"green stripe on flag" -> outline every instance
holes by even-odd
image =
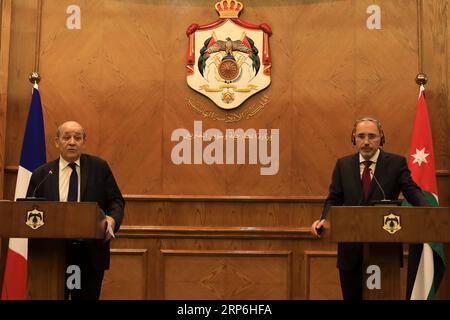
[[[429,243],[429,244],[433,251],[434,269],[433,283],[428,296],[426,300],[435,300],[435,295],[438,289],[445,272],[446,266],[445,261],[444,248],[442,243]]]
[[[441,243],[432,242],[423,245],[429,245],[433,252],[433,262],[434,270],[432,286],[431,287],[426,300],[434,300],[437,291],[444,275],[446,267],[445,260],[444,245]],[[423,191],[425,197],[431,206],[437,207],[439,206],[437,196],[432,193],[433,192]],[[402,206],[411,206],[411,204],[404,199]]]

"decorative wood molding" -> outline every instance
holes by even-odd
[[[127,295],[130,291],[134,293],[133,299],[148,299],[149,277],[149,261],[148,257],[149,253],[149,249],[123,248],[118,248],[116,249],[110,249],[111,257],[114,263],[119,263],[116,267],[112,266],[110,270],[106,272],[105,277],[106,281],[102,282],[105,290],[102,290],[102,294],[101,298],[112,299],[130,299]],[[131,281],[129,272],[124,276],[122,268],[125,267],[138,267],[138,269],[142,268],[142,277],[136,277],[135,272],[132,276]],[[142,296],[136,296],[137,287],[142,289]],[[129,266],[130,259],[131,257],[138,265]],[[119,280],[113,275],[117,275],[120,274]],[[118,283],[113,283],[115,279]],[[113,280],[112,282],[107,280]]]
[[[18,166],[5,166],[4,168],[4,172],[6,173],[17,174],[18,170]]]
[[[5,171],[7,171],[13,173],[18,171],[18,166],[8,165],[10,166],[5,166]],[[450,175],[450,170],[440,169],[442,170],[436,170],[436,174],[437,176],[441,175],[445,176],[446,175]],[[128,196],[142,196],[140,195],[131,195],[131,194]]]
[[[305,284],[305,297],[308,301],[310,298],[310,288],[309,284],[310,278],[310,262],[311,258],[323,257],[328,258],[333,257],[337,257],[337,251],[316,251],[318,250],[311,251],[308,250],[304,251],[304,256]]]
[[[217,256],[218,258],[229,257],[227,258],[238,257],[249,257],[257,259],[259,257],[275,257],[273,258],[283,257],[286,259],[287,267],[286,279],[287,289],[286,295],[288,299],[292,299],[293,285],[292,281],[293,277],[293,251],[287,250],[186,250],[162,249],[160,250],[162,257],[177,256],[187,256],[206,257]],[[163,265],[165,263],[161,260],[161,266],[164,271]],[[165,296],[164,292],[162,296]]]
[[[272,251],[260,250],[185,250],[167,249],[163,249],[159,251],[164,255],[218,255],[223,256],[221,255],[234,256],[288,256],[292,255],[292,251],[286,250],[276,250]]]
[[[418,48],[417,46],[418,52],[418,72],[421,73],[423,72],[423,58],[424,60],[423,53],[423,24],[422,19],[423,21],[423,0],[417,0],[417,40]]]
[[[5,167],[6,151],[6,125],[8,89],[9,69],[11,26],[11,11],[12,13],[11,5],[12,7],[11,0],[3,0],[1,3],[1,18],[0,51],[0,168]],[[4,173],[3,169],[0,173],[0,194],[3,198],[4,182]]]
[[[143,255],[147,254],[148,250],[146,249],[115,249],[111,248],[110,251],[111,254],[116,255]]]
[[[313,250],[305,250],[304,253],[304,258],[305,292],[305,297],[308,301],[310,298],[310,289],[309,285],[310,277],[310,260],[313,258],[330,258],[332,257],[337,259],[337,251],[331,251],[323,250],[325,251]],[[409,251],[404,251],[403,254],[404,264],[404,268],[405,266],[406,268],[409,255]]]
[[[116,235],[117,238],[188,238],[203,239],[207,238],[214,239],[247,239],[296,240],[300,239],[309,240],[318,240],[310,232],[309,228],[281,228],[259,227],[230,227],[226,228],[222,227],[167,226],[125,226],[121,227],[120,231]]]
[[[215,195],[132,195],[128,194],[123,197],[127,200],[136,201],[175,201],[210,202],[275,202],[285,202],[318,203],[323,203],[326,197],[322,196],[237,196]]]
[[[36,27],[35,58],[34,69],[33,71],[39,72],[40,53],[41,37],[41,31],[42,11],[42,4],[43,0],[38,0],[36,14],[37,14],[36,21]]]

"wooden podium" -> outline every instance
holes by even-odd
[[[330,237],[332,242],[364,242],[363,279],[363,299],[372,300],[393,300],[404,299],[405,293],[400,293],[400,254],[397,246],[393,246],[392,243],[403,243],[450,242],[450,213],[448,207],[420,207],[376,206],[332,206],[330,213]],[[381,273],[381,289],[375,289],[369,290],[366,284],[367,277],[371,275],[366,273],[367,267],[372,265],[379,266]]]
[[[104,239],[105,222],[103,214],[99,213],[97,203],[91,202],[66,202],[44,201],[21,201],[17,202],[0,202],[0,238],[28,238],[28,291],[29,299],[64,299],[65,281],[65,239]]]

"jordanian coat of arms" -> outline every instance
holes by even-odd
[[[245,22],[238,18],[244,6],[240,2],[233,0],[223,0],[216,3],[215,7],[220,16],[218,20],[205,25],[191,24],[187,30],[189,41],[187,57],[187,83],[194,90],[208,97],[218,106],[223,109],[232,109],[237,107],[251,96],[269,86],[271,81],[270,77],[271,59],[269,48],[269,38],[272,32],[269,26],[265,23],[257,25]]]
[[[29,211],[27,211],[26,221],[25,223],[31,228],[35,230],[39,228],[44,225],[44,212],[36,209],[35,207],[33,210]]]

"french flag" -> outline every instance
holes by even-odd
[[[33,93],[26,126],[16,184],[15,195],[15,199],[26,197],[27,190],[31,175],[34,170],[46,162],[45,134],[42,108],[40,96],[37,83],[33,88]],[[4,275],[1,300],[27,300],[27,261],[28,239],[10,238]]]

